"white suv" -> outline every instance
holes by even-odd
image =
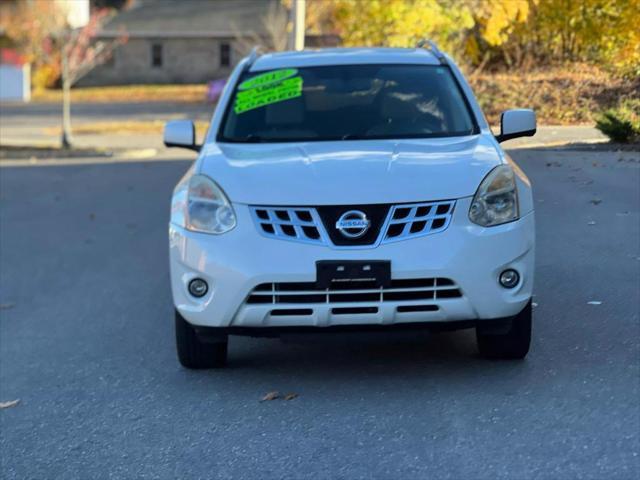
[[[170,225],[170,261],[178,356],[183,366],[190,368],[220,367],[226,363],[228,335],[274,336],[290,331],[330,331],[346,329],[440,328],[475,328],[480,353],[493,358],[523,358],[528,352],[531,335],[531,300],[534,275],[534,208],[529,180],[500,147],[499,141],[535,134],[536,120],[532,110],[509,110],[502,115],[500,135],[494,137],[471,90],[457,66],[432,43],[415,49],[337,49],[252,55],[244,59],[233,72],[215,110],[204,146],[196,145],[193,123],[182,120],[166,124],[164,144],[199,150],[198,159],[174,189]]]

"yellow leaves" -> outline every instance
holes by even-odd
[[[477,65],[489,61],[493,64],[521,65],[526,62],[545,63],[560,61],[591,61],[611,66],[621,72],[640,75],[640,29],[636,26],[640,7],[640,0],[307,0],[312,4],[322,6],[324,18],[329,20],[332,30],[339,34],[344,46],[384,46],[413,47],[421,38],[430,38],[452,54]]]
[[[526,0],[485,0],[481,5],[478,17],[478,22],[481,26],[482,36],[487,43],[492,46],[497,46],[507,41],[514,27],[518,23],[525,22],[529,14],[529,2]]]
[[[341,36],[345,46],[378,46],[413,47],[421,39],[426,37],[436,40],[445,47],[463,31],[473,26],[473,19],[468,7],[462,4],[452,7],[445,2],[429,0],[334,0],[336,28]]]
[[[638,12],[640,12],[640,0],[628,0],[618,14],[618,20],[610,40],[610,49],[609,47],[611,61],[615,68],[629,76],[640,77],[640,30],[637,26],[638,16]]]
[[[54,62],[41,65],[36,68],[32,76],[32,84],[33,88],[40,91],[47,88],[53,88],[60,75],[60,69],[58,64]]]

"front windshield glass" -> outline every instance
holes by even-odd
[[[241,78],[232,97],[218,135],[218,141],[248,143],[400,138],[422,138],[467,135],[475,133],[476,127],[460,89],[448,67],[424,65],[340,65],[272,70],[267,72],[250,72]]]

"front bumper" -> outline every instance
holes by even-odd
[[[170,224],[170,260],[172,289],[175,306],[185,319],[195,325],[211,327],[324,327],[340,325],[384,325],[419,322],[442,322],[495,319],[513,316],[522,310],[531,297],[534,277],[534,214],[529,213],[517,221],[496,227],[484,228],[470,223],[467,216],[471,198],[459,199],[449,227],[441,233],[378,246],[374,248],[340,249],[266,238],[258,234],[247,205],[234,205],[238,223],[234,230],[219,236],[191,232]],[[393,280],[408,279],[443,278],[453,280],[462,295],[455,298],[435,298],[431,300],[377,300],[333,304],[328,296],[326,301],[306,304],[248,304],[247,299],[256,286],[267,283],[314,282],[318,260],[390,260]],[[505,289],[498,284],[498,275],[506,268],[515,268],[522,276],[519,285],[512,289]],[[197,299],[188,294],[187,283],[196,276],[205,279],[209,285],[209,291],[203,298]],[[288,309],[304,310],[304,315],[275,315],[274,310]],[[430,306],[429,311],[406,311],[410,305]],[[355,307],[354,313],[339,309],[347,307]]]

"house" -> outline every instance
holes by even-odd
[[[13,50],[4,48],[0,48],[0,101],[17,101],[26,102],[30,101],[31,90],[30,85],[30,66],[23,57]]]
[[[201,83],[227,76],[233,67],[257,43],[272,44],[283,39],[273,37],[286,35],[287,12],[279,0],[136,0],[131,8],[123,11],[108,23],[97,37],[104,39],[117,38],[126,32],[127,42],[118,47],[109,61],[97,67],[80,81],[79,85],[190,83]],[[274,26],[281,26],[278,32],[274,32]]]

